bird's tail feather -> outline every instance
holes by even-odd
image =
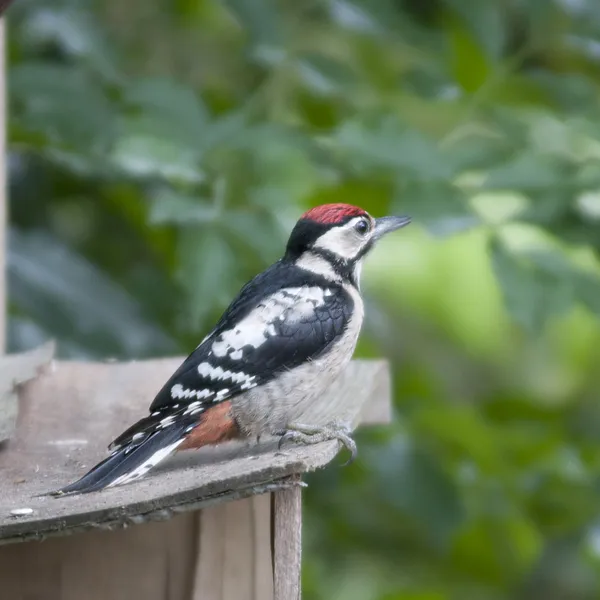
[[[78,480],[58,490],[50,492],[46,495],[60,496],[69,494],[93,492],[105,488],[130,482],[140,478],[160,462],[169,456],[184,440],[190,423],[172,424],[172,425],[154,432],[138,444],[125,446],[118,449],[105,459],[92,468],[89,472]]]

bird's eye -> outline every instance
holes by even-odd
[[[355,229],[358,233],[362,235],[366,234],[369,230],[370,226],[368,221],[365,219],[360,219],[355,225]]]

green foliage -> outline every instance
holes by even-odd
[[[62,356],[138,357],[190,351],[244,282],[279,256],[293,222],[306,207],[323,202],[355,202],[377,215],[395,212],[412,214],[415,224],[379,248],[364,270],[369,317],[359,353],[390,358],[395,376],[396,419],[392,425],[360,433],[361,460],[349,469],[332,468],[309,479],[304,597],[315,600],[590,599],[600,595],[600,414],[597,407],[600,294],[600,153],[598,49],[600,41],[600,4],[594,0],[520,2],[516,0],[281,0],[78,2],[71,0],[21,0],[9,10],[9,170],[11,187],[10,276],[10,344],[14,350],[56,337]]]

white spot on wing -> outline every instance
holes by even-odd
[[[171,389],[171,397],[174,399],[181,399],[198,398],[199,400],[210,397],[214,393],[212,390],[206,389],[197,390],[191,389],[186,389],[180,384],[175,384]],[[153,416],[161,413],[153,413]]]
[[[234,383],[243,383],[255,379],[255,376],[251,376],[243,372],[236,372],[228,370],[224,370],[221,366],[213,367],[209,362],[203,362],[198,365],[198,371],[201,376],[210,378],[210,379],[218,381],[230,380]],[[229,388],[225,390],[221,390],[217,393],[217,397],[222,398],[222,396],[229,392]]]
[[[175,415],[170,415],[161,420],[158,426],[158,428],[165,428],[173,424],[175,419]]]
[[[258,348],[267,341],[268,337],[276,335],[277,331],[275,325],[276,321],[281,321],[299,319],[308,314],[324,302],[324,292],[322,288],[306,286],[282,289],[264,300],[232,329],[221,333],[212,343],[212,353],[218,358],[228,356],[235,360],[242,359],[242,350],[247,346]],[[210,370],[219,367],[203,366],[204,371],[200,375],[214,377]],[[316,255],[315,259],[321,266],[326,265],[335,276],[328,262]]]

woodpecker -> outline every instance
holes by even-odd
[[[115,439],[109,447],[111,454],[77,481],[49,494],[58,495],[90,492],[136,481],[175,451],[211,445],[235,438],[258,439],[264,435],[280,436],[280,442],[313,443],[333,439],[339,440],[355,455],[356,447],[347,427],[337,422],[318,427],[298,421],[308,406],[319,398],[340,374],[352,357],[363,321],[364,309],[359,284],[363,259],[381,237],[410,223],[410,218],[405,216],[372,217],[361,208],[346,204],[326,204],[310,209],[302,215],[291,233],[283,257],[244,286],[212,330],[167,381],[151,403],[148,414]]]

